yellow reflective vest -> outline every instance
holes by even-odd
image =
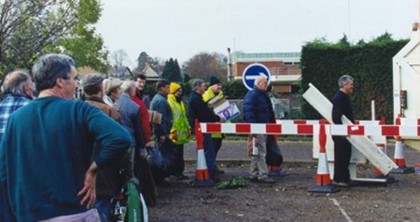
[[[206,103],[214,97],[216,96],[220,98],[224,97],[223,96],[223,92],[221,89],[217,95],[216,95],[210,87],[203,93],[202,97],[204,102],[206,102]],[[222,138],[222,134],[220,133],[212,133],[212,138]]]
[[[185,106],[183,102],[178,102],[174,94],[168,94],[167,99],[168,102],[171,108],[173,116],[173,123],[171,128],[169,138],[176,144],[184,144],[188,142],[191,134],[191,128],[188,122]]]

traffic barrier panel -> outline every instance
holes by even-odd
[[[204,152],[204,145],[203,147],[204,139],[200,125],[197,119],[195,121],[195,132],[197,148],[197,164],[196,168],[194,185],[199,187],[214,186],[215,182],[214,181],[210,179],[209,173]]]
[[[311,186],[308,190],[309,192],[328,193],[334,193],[340,191],[337,187],[333,185],[330,176],[326,151],[326,137],[325,126],[326,125],[322,124],[320,125],[319,142],[320,146],[319,157],[318,161],[317,174],[315,178],[315,184]]]
[[[414,168],[412,167],[407,167],[406,164],[404,151],[404,147],[402,141],[401,136],[397,135],[399,136],[395,136],[395,142],[394,157],[394,161],[398,168],[392,170],[391,172],[394,173],[404,174],[409,173],[414,173]],[[399,113],[396,119],[395,124],[395,125],[399,125],[401,124],[400,115]]]

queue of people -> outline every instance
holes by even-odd
[[[128,181],[135,181],[148,206],[156,205],[157,187],[169,185],[166,178],[173,177],[179,180],[185,180],[184,144],[190,142],[196,118],[199,122],[225,122],[225,118],[216,114],[207,103],[214,98],[223,98],[221,81],[216,77],[211,77],[208,90],[204,80],[198,79],[191,82],[192,91],[186,105],[183,100],[183,90],[180,84],[160,79],[156,85],[156,94],[151,100],[144,92],[146,77],[140,74],[132,80],[122,80],[113,77],[105,78],[102,74],[94,73],[84,76],[81,87],[86,97],[85,102],[74,98],[74,94],[77,87],[75,63],[72,58],[61,54],[48,54],[41,57],[34,65],[32,71],[33,81],[27,72],[19,70],[7,74],[2,87],[4,98],[0,105],[0,221],[110,221],[114,199]],[[244,120],[250,123],[265,123],[272,122],[274,117],[273,108],[267,93],[267,79],[259,76],[255,81],[255,88],[247,93],[244,99]],[[265,159],[267,137],[263,135],[250,135],[249,138],[256,140],[260,155],[251,157],[250,179],[254,182],[272,183],[276,181],[268,177],[268,171]],[[211,180],[218,182],[223,171],[217,168],[216,157],[222,145],[223,134],[204,134],[204,151]],[[158,149],[162,163],[158,166],[149,164],[151,149]],[[151,111],[161,114],[160,121],[152,122]],[[34,99],[35,86],[39,96]]]

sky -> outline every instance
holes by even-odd
[[[144,50],[149,56],[167,60],[171,58],[177,59],[180,65],[202,52],[227,54],[228,46],[233,51],[242,51],[247,53],[268,52],[300,52],[302,46],[306,43],[314,40],[323,38],[330,42],[337,42],[345,34],[350,42],[355,43],[362,39],[368,41],[387,32],[391,34],[394,39],[405,39],[410,37],[412,23],[419,20],[420,13],[419,0],[119,0],[101,0],[103,9],[101,18],[95,27],[97,32],[104,40],[105,46],[111,53],[121,49],[128,54],[128,65],[133,67],[140,53]]]

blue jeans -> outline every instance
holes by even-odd
[[[205,156],[206,158],[206,162],[208,169],[210,177],[213,177],[215,168],[216,156],[216,152],[215,154],[213,139],[211,138],[211,134],[210,134],[206,133],[208,134],[203,134],[204,138],[203,143]]]
[[[111,210],[111,199],[110,197],[102,196],[97,196],[97,198],[94,206],[98,211],[100,218],[102,222],[106,222],[109,221]]]

